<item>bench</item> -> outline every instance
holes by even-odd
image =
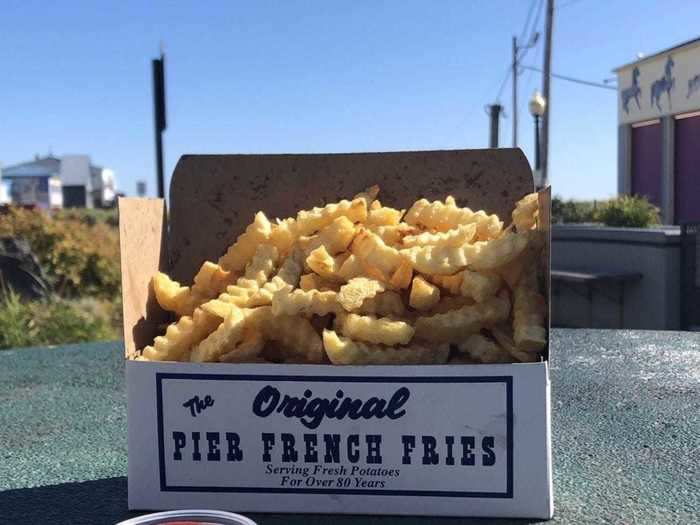
[[[586,287],[586,297],[588,301],[589,309],[589,327],[592,327],[593,321],[593,292],[596,285],[601,284],[607,284],[616,286],[618,292],[617,297],[601,291],[601,294],[617,304],[619,308],[619,327],[624,328],[624,297],[625,285],[642,279],[642,274],[638,272],[614,271],[602,271],[598,272],[571,270],[558,270],[552,269],[550,273],[552,281],[554,284],[554,294],[558,296],[561,285],[581,284]],[[579,293],[576,289],[570,286],[569,288],[575,293]]]

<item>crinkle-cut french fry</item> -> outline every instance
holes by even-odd
[[[343,262],[338,270],[337,275],[344,283],[355,277],[358,277],[363,275],[365,271],[364,265],[360,259],[353,254],[350,254]]]
[[[177,322],[168,326],[165,335],[156,337],[152,346],[146,346],[141,353],[144,360],[153,361],[178,361],[182,355],[186,353],[190,346],[193,338],[193,322],[191,316],[182,316]]]
[[[473,334],[461,342],[456,345],[459,352],[466,354],[475,361],[483,363],[508,363],[512,362],[512,358],[510,354],[493,341],[480,334]]]
[[[440,345],[436,347],[428,347],[417,344],[401,347],[391,347],[369,344],[352,340],[338,335],[334,330],[323,330],[323,345],[327,355],[332,363],[336,365],[365,365],[436,364],[445,363],[449,355],[449,345]]]
[[[255,306],[270,305],[274,294],[281,290],[285,290],[290,292],[296,287],[299,282],[302,271],[302,258],[300,250],[294,250],[285,259],[275,276],[269,282],[265,283],[251,299],[250,306]]]
[[[319,232],[320,241],[326,248],[330,254],[335,255],[346,250],[352,241],[356,231],[354,223],[344,216],[340,216]]]
[[[377,268],[385,275],[389,277],[393,275],[396,270],[403,262],[403,258],[397,249],[386,245],[380,237],[368,230],[362,229],[356,236],[352,243],[351,250],[365,265]]]
[[[411,340],[414,334],[415,330],[411,325],[403,321],[395,320],[387,317],[379,318],[372,316],[364,316],[351,313],[337,315],[335,321],[336,330],[345,336],[354,340],[377,344],[391,345],[405,345]]]
[[[320,246],[311,252],[306,259],[306,264],[311,270],[328,280],[338,282],[343,282],[342,276],[340,278],[339,272],[343,262],[347,259],[348,254],[344,254],[334,257],[330,255],[324,246]]]
[[[409,235],[404,237],[402,241],[403,246],[407,248],[418,246],[425,246],[429,245],[438,246],[459,247],[472,241],[476,233],[476,224],[472,223],[458,226],[445,232],[439,232],[435,233],[425,232],[415,235]]]
[[[254,280],[259,288],[269,281],[270,276],[277,266],[279,255],[277,248],[271,245],[264,244],[257,247],[253,258],[246,268],[245,275],[246,279]]]
[[[544,325],[546,305],[545,299],[539,292],[535,267],[531,266],[525,275],[518,283],[513,292],[513,328],[514,334],[513,338],[518,349],[527,352],[536,353],[542,350],[546,344],[546,330]]]
[[[226,271],[219,265],[209,261],[205,261],[202,265],[200,269],[193,279],[193,284],[191,288],[192,295],[196,297],[209,299],[215,297],[224,291],[226,287],[234,282],[237,278],[235,272]]]
[[[440,291],[438,287],[427,282],[424,278],[418,276],[413,279],[409,299],[409,305],[416,310],[424,311],[429,310],[440,301]]]
[[[396,291],[387,290],[387,291],[379,293],[373,297],[368,298],[363,301],[361,306],[356,311],[356,313],[363,314],[373,314],[382,317],[397,317],[405,314],[405,306],[400,295]]]
[[[247,310],[235,307],[231,309],[217,329],[197,345],[193,347],[190,356],[191,362],[206,362],[217,361],[220,356],[233,350],[238,342],[242,340],[245,326]]]
[[[158,271],[152,278],[152,283],[156,299],[160,306],[165,310],[177,313],[180,316],[191,315],[196,305],[196,301],[192,296],[191,289],[186,286],[182,286],[179,282],[172,280],[167,274]]]
[[[392,276],[389,282],[390,286],[396,289],[405,289],[409,287],[411,283],[413,275],[413,268],[409,260],[403,260]]]
[[[380,191],[380,187],[376,184],[367,188],[361,192],[355,195],[352,200],[360,199],[364,201],[368,209],[376,202],[376,198]]]
[[[236,272],[242,272],[255,253],[259,245],[269,241],[272,229],[272,225],[263,212],[257,212],[254,220],[238,238],[234,244],[230,246],[225,254],[219,259],[218,264],[226,270]]]
[[[418,246],[401,250],[401,254],[408,258],[416,270],[422,273],[443,275],[453,274],[469,265],[473,270],[491,270],[508,263],[522,253],[528,242],[528,236],[521,234],[508,233],[499,238],[488,241],[482,241],[457,247]]]
[[[323,291],[331,291],[338,292],[341,284],[327,280],[315,273],[309,273],[301,276],[299,282],[299,288],[304,291],[310,291],[314,290]]]
[[[405,236],[420,233],[419,229],[402,222],[396,225],[381,225],[367,224],[365,228],[377,235],[388,246],[396,247],[401,245],[402,240]]]
[[[245,330],[242,340],[230,351],[217,357],[219,362],[239,363],[252,362],[259,362],[259,355],[264,346],[265,341],[261,333],[250,330]]]
[[[342,309],[337,299],[338,293],[331,291],[324,291],[312,290],[307,292],[299,289],[290,292],[282,290],[274,294],[272,301],[272,312],[274,316],[285,315],[325,315],[340,312]]]
[[[448,342],[461,340],[473,333],[477,333],[481,328],[490,326],[508,318],[510,311],[510,302],[503,297],[496,296],[488,299],[484,302],[439,314],[418,318],[415,323],[416,331],[416,337],[427,341],[440,342]]]
[[[429,246],[417,246],[401,250],[400,253],[410,261],[415,270],[425,274],[446,275],[453,274],[466,267],[469,262],[467,255],[473,251],[466,248],[472,249],[475,245],[456,247],[442,246],[440,247],[428,245]]]
[[[280,342],[285,353],[285,361],[292,357],[298,358],[298,362],[317,363],[322,363],[324,354],[321,338],[308,320],[298,315],[283,316],[276,316],[262,325],[263,334],[266,339]]]
[[[367,225],[386,226],[396,226],[401,222],[401,218],[405,212],[405,210],[398,210],[393,208],[380,206],[369,211],[366,223]]]
[[[460,289],[462,282],[463,272],[459,272],[452,275],[426,275],[426,278],[431,282],[439,286],[443,289],[454,295],[460,294]]]
[[[335,255],[346,250],[351,242],[355,234],[355,225],[346,217],[342,216],[337,218],[330,224],[322,229],[318,234],[311,236],[303,236],[298,239],[299,246],[307,256],[314,250],[322,246],[324,246],[330,255]]]
[[[460,285],[460,293],[465,296],[473,298],[477,302],[482,302],[487,298],[496,294],[502,285],[502,280],[496,273],[480,273],[466,269],[462,273],[462,281]]]
[[[340,287],[340,291],[337,295],[337,301],[345,310],[349,311],[358,310],[366,299],[374,297],[379,293],[385,291],[385,286],[380,282],[374,279],[369,279],[365,277],[357,277],[352,279],[346,284]]]
[[[277,219],[275,223],[272,226],[268,242],[277,248],[281,256],[284,256],[288,254],[297,240],[299,235],[295,218],[288,218],[283,220]]]
[[[512,337],[512,327],[502,324],[491,328],[490,331],[493,336],[502,348],[518,361],[523,362],[534,362],[538,361],[538,355],[518,349]]]
[[[258,297],[261,286],[267,283],[270,276],[276,267],[278,259],[278,252],[277,248],[271,245],[263,244],[258,247],[254,256],[246,268],[245,275],[237,280],[236,285],[228,286],[225,293],[223,293],[219,296],[219,300],[230,303],[240,307],[250,307],[261,303]]]
[[[431,315],[436,314],[440,314],[459,309],[465,306],[470,306],[475,304],[475,301],[471,298],[463,296],[442,296],[439,302],[432,307],[429,312]]]
[[[512,214],[512,219],[517,231],[522,232],[532,229],[536,227],[539,212],[538,193],[532,193],[527,195],[517,202]]]
[[[444,232],[463,224],[476,223],[476,240],[486,240],[496,238],[501,232],[503,225],[497,215],[489,215],[482,211],[475,212],[468,208],[459,208],[453,197],[447,197],[444,203],[440,201],[430,202],[424,198],[415,202],[403,218],[406,223],[413,225]]]
[[[225,319],[232,309],[236,308],[237,306],[229,302],[224,301],[219,299],[214,299],[202,304],[200,308],[209,314],[217,316],[222,319]]]
[[[502,266],[496,269],[496,271],[508,285],[512,289],[514,290],[519,280],[526,270],[531,264],[537,260],[545,244],[545,233],[537,230],[530,230],[525,234],[528,240],[526,248],[521,255]]]
[[[142,353],[144,359],[152,361],[178,361],[187,360],[190,348],[204,339],[216,329],[222,322],[221,318],[196,307],[192,316],[182,316],[179,321],[168,326],[165,335],[156,337],[152,346],[147,346]]]
[[[337,203],[331,203],[322,208],[317,207],[310,210],[302,210],[297,215],[296,222],[299,235],[309,235],[319,230],[328,225],[335,219],[341,216],[345,216],[352,222],[364,222],[367,217],[367,204],[363,198],[359,198],[352,201],[342,200]]]

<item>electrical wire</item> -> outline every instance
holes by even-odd
[[[552,77],[576,83],[609,90],[617,91],[617,88],[608,85],[585,80],[579,79],[572,77],[558,74],[554,73],[550,73]],[[536,71],[541,73],[543,69],[532,66],[522,66],[523,69]]]
[[[570,0],[568,1],[563,3],[559,5],[555,5],[555,9],[559,9],[564,8],[576,3],[580,2],[582,0]]]
[[[512,67],[510,64],[507,68],[503,81],[501,83],[500,88],[499,88],[495,99],[496,103],[500,103],[500,99],[504,89],[511,75],[512,71]]]
[[[543,11],[544,0],[540,0],[538,6],[537,13],[530,29],[529,35],[526,42],[532,42],[537,29],[540,18]],[[521,47],[522,52],[518,58],[519,61],[522,60],[533,46],[526,46]],[[535,45],[539,45],[539,38],[538,40]]]
[[[525,23],[522,30],[521,34],[519,38],[519,41],[523,42],[530,22],[534,11],[534,9],[537,4],[538,0],[531,0],[530,8],[529,8]]]

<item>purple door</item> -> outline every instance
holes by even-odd
[[[675,125],[675,224],[681,224],[687,222],[695,222],[700,221],[700,115],[676,120]]]
[[[662,149],[661,128],[660,122],[632,128],[632,144],[631,167],[632,171],[631,186],[632,194],[647,197],[650,202],[657,206],[661,206],[661,184],[662,164],[661,153]]]

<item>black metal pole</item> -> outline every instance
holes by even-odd
[[[163,152],[162,133],[166,127],[164,64],[164,55],[161,54],[161,58],[152,60],[153,83],[154,109],[155,140],[156,156],[156,171],[158,194],[159,198],[164,198]]]
[[[541,167],[540,160],[540,129],[539,122],[540,118],[539,115],[534,115],[535,125],[534,127],[535,131],[535,169],[539,171]]]
[[[157,181],[158,195],[160,198],[164,198],[164,185],[163,162],[162,132],[156,128],[155,133],[156,162],[156,171]]]
[[[499,142],[499,123],[500,113],[502,109],[502,106],[498,104],[494,104],[489,106],[490,112],[490,131],[489,148],[498,148]]]

